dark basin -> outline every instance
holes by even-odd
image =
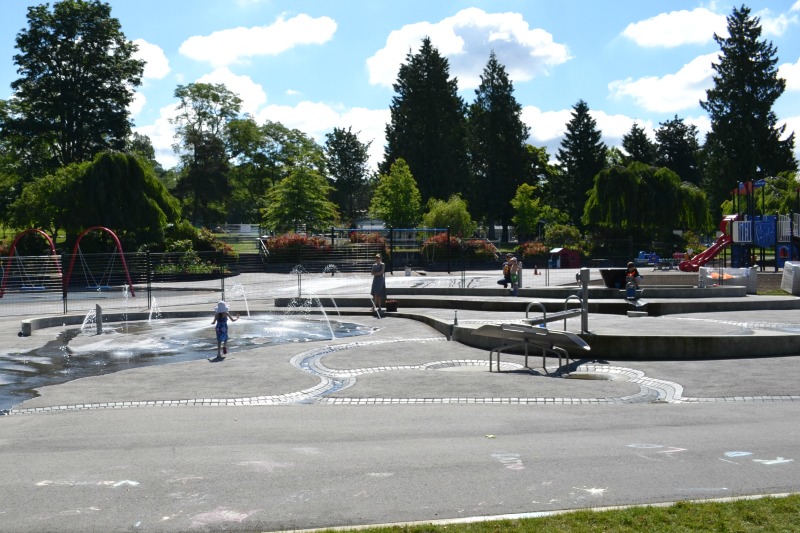
[[[624,289],[626,282],[626,268],[601,268],[599,271],[606,287],[611,288]]]

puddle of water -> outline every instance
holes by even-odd
[[[29,352],[0,354],[0,415],[25,400],[36,397],[35,389],[86,377],[107,374],[127,369],[214,357],[216,350],[216,337],[210,319],[204,317],[195,319],[173,319],[148,322],[114,323],[104,324],[104,334],[98,335],[93,331],[81,333],[79,328],[65,329],[52,341],[40,348]],[[336,321],[330,322],[269,315],[242,318],[229,326],[230,337],[229,348],[237,352],[264,346],[294,342],[309,342],[331,339],[331,331],[337,339],[370,334],[376,329],[358,324]]]

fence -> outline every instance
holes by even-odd
[[[36,315],[89,314],[99,304],[106,312],[127,313],[149,313],[155,317],[160,310],[205,310],[211,313],[215,303],[221,298],[228,300],[238,311],[252,306],[262,309],[272,307],[276,298],[323,296],[334,298],[339,295],[368,295],[371,283],[368,265],[360,271],[348,272],[337,269],[326,269],[322,262],[289,263],[282,269],[243,272],[237,269],[235,260],[226,259],[218,254],[179,254],[131,253],[124,256],[127,272],[118,254],[96,254],[53,256],[20,256],[0,258],[0,276],[6,281],[0,299],[0,316],[22,317]],[[387,285],[391,290],[406,287],[445,288],[498,288],[496,281],[502,278],[498,262],[490,270],[474,271],[455,261],[451,273],[401,269],[387,275]],[[540,270],[541,275],[535,275],[532,263],[525,263],[522,288],[575,284],[575,270]],[[67,280],[70,263],[74,266]]]

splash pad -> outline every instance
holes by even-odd
[[[92,327],[85,327],[86,319],[62,330],[55,339],[42,347],[28,352],[0,354],[0,413],[23,401],[36,396],[36,389],[85,377],[102,375],[128,369],[211,358],[216,352],[216,339],[210,313],[199,312],[161,313],[161,318],[155,319],[146,314],[128,314],[123,321],[121,315],[107,314],[101,335]],[[255,314],[251,316],[243,316],[230,326],[229,352],[232,356],[258,348],[281,344],[313,342],[371,334],[376,329],[355,323],[336,320],[330,321],[322,317],[315,319],[305,314]]]

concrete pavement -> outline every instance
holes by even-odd
[[[593,351],[570,367],[570,377],[559,377],[554,360],[531,356],[529,370],[518,355],[503,355],[503,372],[488,372],[488,350],[448,339],[458,298],[450,297],[449,307],[404,308],[382,320],[363,310],[341,309],[344,319],[377,328],[371,336],[238,350],[234,323],[230,356],[222,362],[193,361],[134,369],[48,387],[0,419],[0,446],[5,460],[0,486],[0,531],[263,531],[404,521],[427,521],[546,512],[560,509],[798,491],[798,428],[800,393],[795,380],[800,367],[800,309],[686,313],[655,317],[590,314],[591,334],[629,350],[632,338],[645,337],[653,349],[634,358]],[[481,324],[520,321],[525,312],[458,308],[458,328],[452,337],[465,339]],[[19,318],[0,320],[5,351],[26,351],[54,340],[60,328],[37,329],[30,337],[18,337]],[[664,344],[683,338],[715,340],[692,358],[672,360],[652,356]],[[182,306],[182,312],[206,313],[204,304]],[[566,329],[580,331],[580,319],[570,318]],[[250,311],[276,311],[267,301]],[[766,357],[778,344],[784,357]],[[717,351],[721,345],[739,351],[734,354]]]

